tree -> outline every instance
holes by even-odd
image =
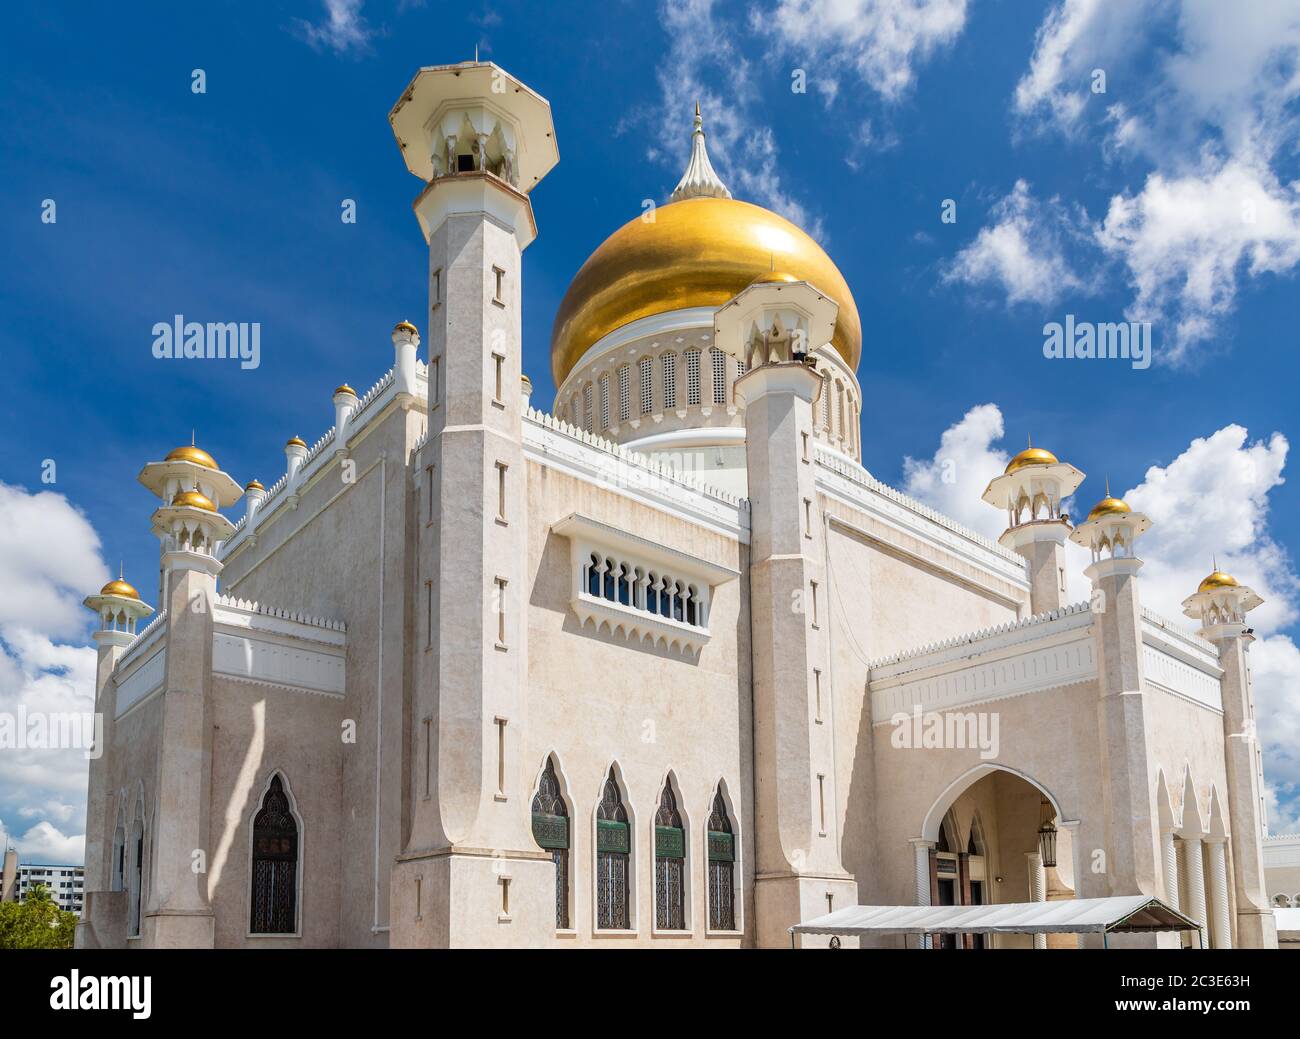
[[[72,947],[77,918],[75,914],[60,909],[52,898],[48,889],[42,885],[36,885],[25,896],[22,902],[0,903],[0,949],[59,949]]]

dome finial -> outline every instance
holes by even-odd
[[[707,153],[700,106],[697,99],[692,136],[692,144],[690,158],[683,176],[669,198],[670,203],[697,197],[732,198],[731,193],[715,172]]]

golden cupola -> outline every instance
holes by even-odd
[[[560,304],[552,331],[551,354],[554,379],[558,389],[593,345],[632,322],[666,313],[697,308],[716,310],[758,279],[778,270],[788,279],[809,282],[839,305],[831,344],[852,372],[861,357],[861,323],[853,297],[842,274],[820,245],[792,222],[760,206],[734,199],[713,168],[706,151],[703,124],[697,105],[689,164],[669,203],[644,212],[610,235],[579,269]]]

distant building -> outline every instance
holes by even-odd
[[[36,886],[42,885],[48,889],[53,900],[61,909],[81,915],[83,905],[84,871],[82,866],[42,864],[19,864],[16,853],[10,851],[4,856],[3,872],[0,876],[0,901],[23,901]]]

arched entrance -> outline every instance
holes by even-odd
[[[1029,776],[1004,766],[980,765],[954,780],[933,803],[922,824],[922,838],[916,842],[918,887],[928,875],[929,891],[918,890],[918,902],[936,905],[974,905],[1057,900],[1074,897],[1074,866],[1071,828],[1062,824],[1063,814],[1053,793]],[[1075,947],[1073,936],[935,936],[929,944],[942,948]]]

